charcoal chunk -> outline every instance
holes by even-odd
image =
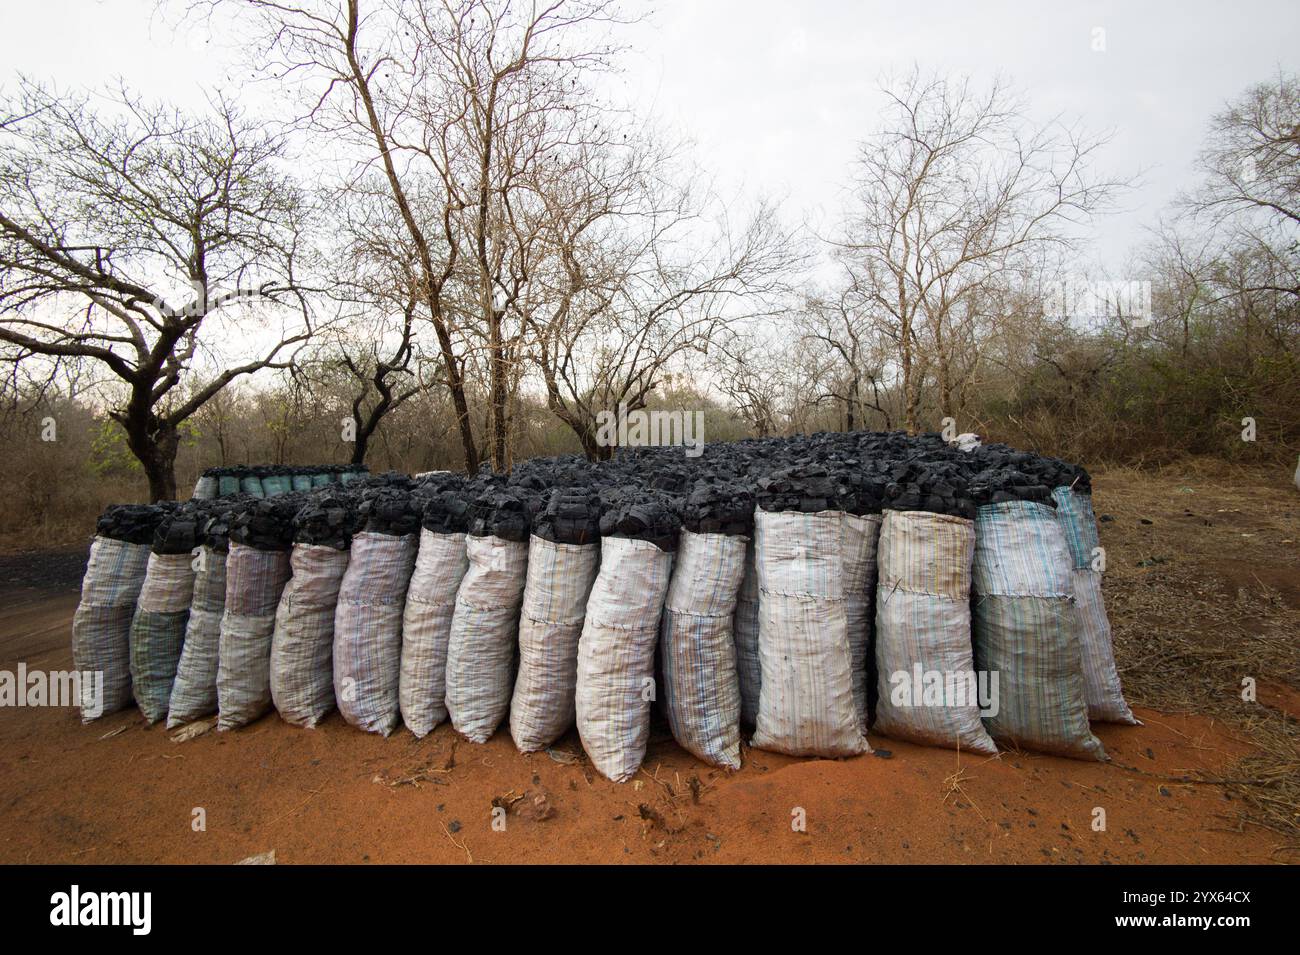
[[[154,536],[160,523],[175,506],[171,501],[148,505],[122,504],[108,506],[97,520],[96,535],[135,544],[153,544]]]

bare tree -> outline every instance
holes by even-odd
[[[789,342],[765,340],[755,328],[731,329],[715,338],[711,345],[709,369],[715,386],[757,437],[767,437],[781,433],[783,424],[783,405],[788,399],[790,365]]]
[[[504,325],[530,284],[533,270],[542,256],[545,191],[554,180],[549,171],[604,143],[599,106],[586,87],[586,73],[604,64],[612,49],[593,41],[581,46],[566,37],[612,16],[609,2],[552,2],[543,6],[471,0],[450,8],[449,30],[430,36],[430,47],[440,55],[447,97],[455,103],[459,120],[452,126],[467,162],[454,178],[472,265],[469,280],[487,353],[488,409],[486,428],[493,467],[508,467],[509,407],[523,373],[518,354],[527,328],[518,324],[512,340]]]
[[[317,382],[323,393],[343,393],[351,422],[351,463],[363,464],[370,445],[385,419],[425,387],[420,375],[426,363],[417,339],[416,322],[422,299],[419,257],[393,205],[378,188],[363,189],[358,185],[340,195],[335,218],[343,247],[332,295],[342,315],[332,334],[323,339],[310,360],[303,363],[304,374]]]
[[[1206,179],[1201,189],[1182,201],[1185,209],[1211,220],[1217,226],[1227,226],[1239,246],[1252,246],[1264,273],[1256,290],[1280,292],[1300,298],[1300,76],[1280,73],[1273,81],[1255,85],[1213,118],[1199,162]]]
[[[354,182],[378,165],[417,258],[421,312],[435,330],[446,385],[455,408],[467,469],[476,469],[479,461],[464,374],[469,349],[484,349],[488,381],[487,446],[494,466],[506,466],[510,380],[518,374],[505,324],[528,273],[520,260],[519,213],[539,167],[580,137],[591,113],[582,94],[584,71],[601,63],[609,49],[584,31],[612,19],[609,0],[561,0],[541,6],[500,0],[405,0],[401,2],[230,0],[252,16],[266,44],[264,72],[276,78],[309,78],[308,118],[314,129],[355,152]]]
[[[800,323],[800,341],[810,355],[820,360],[814,379],[820,390],[814,401],[832,401],[842,412],[844,429],[851,431],[867,424],[867,411],[874,411],[885,429],[892,429],[892,416],[883,402],[882,388],[884,383],[885,352],[879,335],[851,285],[834,296],[811,296],[807,302]]]
[[[1203,191],[1191,200],[1198,207],[1226,216],[1246,210],[1263,212],[1267,218],[1286,220],[1296,227],[1300,225],[1300,76],[1281,73],[1272,81],[1254,86],[1212,119],[1208,139],[1199,161],[1207,179]]]
[[[577,436],[586,454],[595,460],[610,456],[613,449],[597,443],[597,416],[603,411],[640,410],[666,370],[697,355],[702,369],[709,346],[724,328],[779,312],[794,269],[801,261],[774,208],[762,204],[736,228],[696,171],[681,167],[678,152],[672,145],[648,143],[631,133],[581,151],[569,169],[556,170],[545,190],[542,259],[534,269],[530,294],[514,300],[530,331],[528,357],[541,375],[549,407]]]
[[[361,464],[385,420],[426,387],[420,380],[421,361],[414,336],[416,297],[413,293],[397,313],[376,312],[342,319],[329,334],[321,338],[313,354],[299,362],[301,377],[310,382],[317,400],[331,403],[334,396],[341,397],[351,427],[345,439],[351,442],[350,463]]]
[[[1174,349],[1184,361],[1189,354],[1193,324],[1198,313],[1212,306],[1218,294],[1213,282],[1213,274],[1216,267],[1216,251],[1209,236],[1191,233],[1174,222],[1162,221],[1152,231],[1153,243],[1141,257],[1148,273],[1160,278],[1156,290],[1160,295],[1146,335]],[[1123,329],[1127,337],[1129,326],[1125,325]]]
[[[968,80],[925,76],[917,71],[884,89],[889,103],[884,129],[862,146],[854,177],[855,201],[837,247],[862,305],[896,352],[906,428],[917,431],[927,364],[938,372],[943,406],[953,399],[953,359],[959,346],[971,336],[963,323],[978,313],[967,306],[977,289],[1013,274],[1024,257],[1044,245],[1069,242],[1071,229],[1100,209],[1123,183],[1091,174],[1088,166],[1103,141],[1055,124],[1035,129],[1025,121],[1023,104],[1000,82],[981,92]]]
[[[278,170],[285,142],[223,100],[214,101],[209,116],[189,116],[118,89],[95,108],[86,96],[64,95],[26,79],[0,108],[0,335],[13,360],[87,361],[105,369],[114,382],[111,415],[125,430],[130,450],[143,466],[154,501],[176,496],[174,468],[181,425],[233,380],[263,369],[287,367],[313,330],[303,279],[309,201],[300,186]],[[251,355],[231,362],[209,342],[245,341]]]

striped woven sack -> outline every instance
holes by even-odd
[[[485,743],[500,726],[510,705],[521,601],[525,584],[529,544],[491,536],[468,536],[466,543],[469,566],[458,590],[448,642],[446,677],[446,707],[454,729],[472,742]]]
[[[740,721],[744,726],[753,727],[757,718],[761,681],[761,669],[758,638],[759,628],[759,593],[754,548],[754,539],[751,535],[747,542],[744,573],[738,595],[733,624],[736,653],[736,665],[741,701]]]
[[[404,724],[418,738],[425,736],[446,718],[446,667],[448,644],[457,591],[468,567],[465,533],[441,534],[423,527],[419,539],[419,547],[405,602],[399,680],[399,709]]]
[[[740,768],[740,690],[737,674],[733,622],[739,588],[744,574],[747,538],[709,533],[694,533],[683,529],[661,620],[660,648],[664,681],[663,692],[671,731],[680,745],[706,764],[732,770]]]
[[[752,746],[800,756],[845,757],[871,751],[860,730],[853,692],[852,661],[844,596],[843,513],[835,510],[812,513],[760,511],[755,514],[756,561],[760,598],[760,661],[762,671],[759,710]]]
[[[874,602],[877,579],[877,546],[882,517],[878,515],[859,516],[846,513],[842,517],[844,562],[843,581],[847,634],[850,648],[853,697],[860,730],[865,735],[870,723],[870,714],[874,707],[874,693],[870,689],[875,686],[874,647]]]
[[[290,575],[290,555],[284,551],[269,551],[231,542],[226,563],[226,593],[220,633],[217,679],[218,711],[218,730],[225,731],[241,727],[263,716],[272,706],[270,687],[270,658],[276,611],[282,591]]]
[[[1090,732],[1077,625],[1071,590],[1071,562],[1065,539],[1051,506],[1037,502],[1009,501],[981,506],[977,512],[973,578],[974,604],[973,627],[976,666],[981,672],[998,676],[998,689],[983,720],[991,736],[1000,743],[1080,759],[1106,760],[1101,742]]]
[[[218,480],[215,476],[207,475],[201,475],[197,480],[192,495],[192,499],[201,500],[208,500],[215,499],[218,495]]]
[[[150,552],[150,546],[97,536],[91,546],[79,604],[74,616],[72,630],[72,648],[75,669],[84,675],[103,675],[82,680],[81,715],[83,722],[89,722],[103,715],[121,710],[132,703],[130,664],[130,631],[137,599],[145,578]]]
[[[532,752],[547,748],[574,725],[578,649],[588,598],[600,565],[600,543],[572,544],[552,542],[534,535],[530,537],[527,570],[519,627],[519,664],[510,705],[510,733],[520,752]]]
[[[283,591],[277,608],[271,646],[270,669],[270,687],[273,703],[281,718],[291,724],[308,728],[316,726],[335,706],[333,679],[333,648],[336,607],[344,575],[349,563],[349,551],[319,544],[295,543],[290,556],[291,576]]]
[[[259,498],[263,498],[267,496],[263,486],[262,479],[256,475],[252,474],[246,474],[240,478],[240,492]]]
[[[400,720],[399,690],[403,615],[405,598],[415,561],[419,538],[414,534],[396,536],[368,531],[353,536],[350,558],[339,590],[334,625],[333,668],[334,691],[339,711],[348,723],[369,732],[390,736]]]
[[[221,625],[225,602],[227,554],[204,544],[200,549],[184,643],[172,689],[166,726],[171,729],[218,712],[217,682]]]
[[[139,596],[130,634],[130,657],[133,695],[140,710],[150,725],[167,717],[170,699],[186,633],[194,582],[193,556],[189,553],[164,555],[151,552],[148,562],[146,577]]]
[[[1057,504],[1056,517],[1063,531],[1072,559],[1072,580],[1079,631],[1085,689],[1090,719],[1132,725],[1140,725],[1124,698],[1113,650],[1111,629],[1105,608],[1101,586],[1102,573],[1093,567],[1094,548],[1099,546],[1098,532],[1090,494],[1062,486],[1054,489],[1052,495]]]
[[[970,582],[975,539],[973,520],[930,512],[885,510],[879,539],[875,647],[878,676],[878,694],[875,730],[894,739],[994,755],[998,749],[981,722],[971,635]]]
[[[649,736],[651,705],[656,695],[655,654],[660,616],[670,581],[673,556],[650,542],[630,538],[602,537],[600,569],[590,595],[579,644],[575,699],[577,724],[582,745],[598,771],[613,782],[625,782],[637,772],[644,758]]]
[[[290,475],[280,474],[262,476],[261,481],[265,497],[271,497],[290,492],[292,488],[292,479]]]

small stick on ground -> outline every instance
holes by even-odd
[[[458,842],[444,823],[440,823],[447,837],[453,845],[465,852],[468,864],[473,864],[474,860],[466,841]]]
[[[295,814],[307,805],[311,800],[316,795],[323,791],[324,787],[320,789],[310,790],[307,798],[302,803],[285,813],[281,814],[270,821],[269,825],[273,825],[279,821]]]

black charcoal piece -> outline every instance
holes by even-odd
[[[592,543],[599,541],[601,508],[599,494],[589,489],[570,487],[559,487],[548,493],[545,505],[539,509],[534,520],[533,533],[550,542],[576,545]]]
[[[203,541],[202,529],[207,519],[209,501],[191,500],[179,504],[167,512],[156,528],[152,544],[153,552],[160,555],[172,555],[192,553]]]
[[[304,502],[304,496],[290,492],[244,502],[232,514],[228,536],[231,541],[262,550],[275,551],[289,550],[293,542],[293,518]]]
[[[394,475],[389,474],[365,478],[352,485],[357,503],[357,513],[360,531],[398,536],[417,533],[421,522],[423,507],[417,498],[413,497],[409,484],[394,480]]]
[[[340,550],[348,549],[358,522],[356,501],[340,489],[331,489],[323,491],[314,491],[294,516],[294,543],[328,546]]]
[[[169,502],[147,505],[125,504],[109,505],[97,520],[96,535],[135,544],[152,544],[157,527],[175,505]]]

